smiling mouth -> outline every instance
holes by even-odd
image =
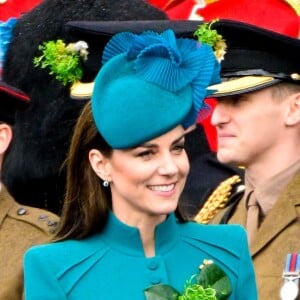
[[[176,184],[171,184],[167,185],[160,185],[152,186],[148,187],[153,191],[166,192],[168,192],[174,189],[175,185]]]

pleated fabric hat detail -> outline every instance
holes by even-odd
[[[220,66],[216,59],[212,48],[205,44],[201,44],[193,39],[185,38],[176,38],[174,30],[167,30],[161,33],[147,31],[140,34],[125,32],[117,34],[109,41],[104,50],[102,61],[103,65],[96,77],[92,97],[92,111],[97,128],[106,141],[112,148],[121,149],[134,147],[163,134],[181,124],[186,128],[195,123],[199,112],[205,109],[204,99],[207,95],[207,86],[220,82]]]

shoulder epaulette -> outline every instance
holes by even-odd
[[[194,218],[197,223],[201,223],[206,224],[223,208],[227,205],[230,200],[230,197],[233,191],[234,187],[240,188],[240,189],[245,187],[239,183],[243,182],[242,181],[240,175],[235,175],[223,181],[222,181],[212,193],[199,211]]]

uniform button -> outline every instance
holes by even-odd
[[[48,220],[48,216],[44,214],[40,215],[39,216],[39,220],[43,221]]]
[[[22,216],[20,215],[25,215],[27,212],[28,211],[24,208],[22,207],[17,210],[17,215]]]
[[[158,276],[153,275],[155,276],[151,276],[150,281],[152,285],[158,284],[161,283],[161,278]]]
[[[51,228],[49,231],[50,234],[52,234],[56,233],[56,228]]]
[[[159,266],[159,262],[156,260],[154,259],[148,262],[148,268],[151,270],[156,270]]]
[[[49,225],[47,226],[57,226],[58,224],[58,222],[57,221],[49,220],[47,224]]]

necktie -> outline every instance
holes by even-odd
[[[251,244],[251,243],[259,225],[259,215],[260,211],[258,203],[255,196],[252,190],[247,197],[246,202],[247,212],[246,229],[247,231],[249,244]]]

